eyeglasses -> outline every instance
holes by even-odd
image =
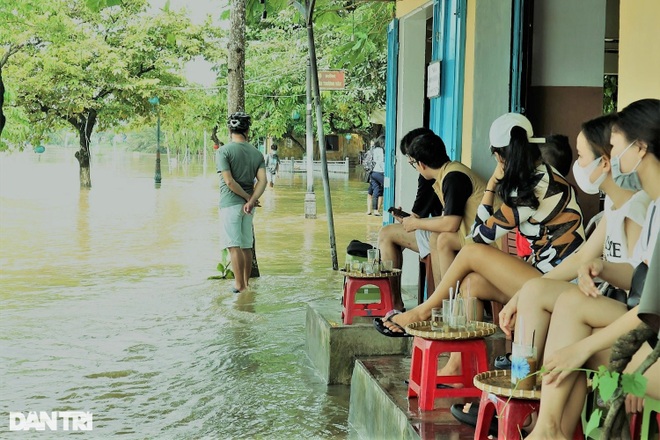
[[[408,162],[412,167],[416,169],[416,164],[419,162],[413,158],[410,157],[408,161]]]

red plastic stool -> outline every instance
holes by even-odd
[[[344,286],[342,310],[342,318],[344,324],[352,324],[353,318],[357,316],[383,317],[386,313],[394,308],[393,305],[390,281],[390,277],[354,277],[347,275],[345,279]],[[379,288],[380,294],[380,302],[376,303],[367,303],[355,304],[355,297],[358,290],[365,285],[373,285]]]
[[[651,413],[655,411],[655,417],[659,432],[660,430],[660,401],[658,400],[652,399],[646,396],[644,402],[644,408],[643,413],[635,413],[631,415],[630,426],[631,440],[638,440],[650,438],[650,429]]]
[[[484,391],[482,391],[474,440],[485,440],[489,438],[489,429],[492,418],[496,412],[498,416],[498,433],[497,438],[510,440],[515,439],[520,439],[521,435],[520,431],[527,418],[533,413],[538,412],[540,403],[538,400],[518,399],[501,396]],[[584,436],[581,424],[579,422],[572,439],[577,440],[583,440]]]
[[[419,396],[419,408],[423,410],[432,410],[434,406],[434,399],[444,397],[478,397],[482,392],[473,385],[473,376],[488,370],[488,363],[485,340],[481,339],[473,339],[449,341],[443,340],[430,340],[415,336],[413,344],[411,365],[408,392],[408,397]],[[462,356],[461,375],[447,376],[437,376],[438,355],[447,352],[460,352]],[[463,384],[463,388],[437,388],[441,384],[453,384],[458,383]]]

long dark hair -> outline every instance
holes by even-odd
[[[585,122],[581,126],[581,131],[583,134],[596,158],[604,156],[610,159],[611,155],[612,146],[610,142],[611,132],[612,125],[616,119],[616,116],[612,114],[607,114]]]
[[[499,154],[504,162],[504,174],[502,179],[498,182],[497,193],[508,206],[528,206],[537,209],[540,203],[534,192],[537,183],[532,177],[541,158],[541,154],[538,145],[529,143],[526,130],[516,125],[510,132],[511,139],[508,146],[496,149],[492,147],[491,151]],[[511,195],[515,191],[517,195]]]
[[[656,99],[644,99],[633,102],[617,114],[617,119],[612,128],[613,131],[621,133],[630,141],[637,140],[641,140],[647,144],[647,151],[650,152],[660,159],[660,100]]]

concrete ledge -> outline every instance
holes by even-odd
[[[372,324],[372,318],[366,318],[356,319],[352,325],[345,325],[341,322],[339,308],[331,305],[326,307],[318,305],[308,305],[306,315],[306,353],[322,378],[329,384],[350,384],[356,357],[365,357],[377,355],[396,355],[409,354],[411,349],[411,338],[388,338],[377,333]]]
[[[358,434],[357,438],[368,439],[388,439],[417,440],[421,438],[414,428],[408,415],[402,410],[389,393],[379,383],[362,361],[358,360],[355,365],[351,382],[349,421],[351,428]],[[403,389],[400,385],[399,391]]]

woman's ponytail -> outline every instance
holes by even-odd
[[[504,161],[504,174],[498,185],[498,193],[505,203],[510,206],[528,206],[534,209],[538,208],[539,202],[534,192],[537,182],[531,179],[541,158],[541,154],[537,144],[529,143],[526,130],[518,126],[514,126],[510,132],[511,139],[508,146],[496,150]]]

